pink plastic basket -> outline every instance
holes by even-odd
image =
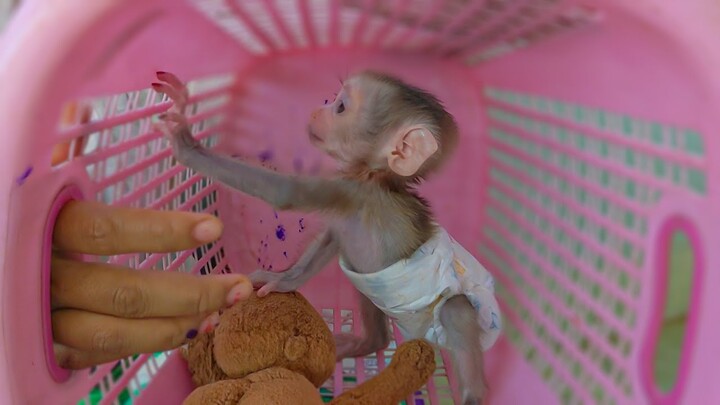
[[[165,140],[151,128],[152,117],[168,108],[168,102],[148,89],[156,70],[166,70],[192,81],[194,130],[207,144],[291,172],[313,173],[328,169],[327,162],[309,146],[303,128],[310,110],[336,91],[337,77],[367,67],[386,70],[436,93],[458,119],[462,131],[461,148],[447,169],[423,187],[442,223],[496,275],[506,324],[503,337],[487,355],[493,404],[685,404],[720,403],[720,386],[713,377],[720,354],[720,329],[710,314],[717,306],[718,266],[718,190],[710,180],[719,173],[718,125],[720,5],[712,0],[672,2],[657,0],[266,0],[80,0],[26,1],[5,31],[0,52],[0,117],[2,136],[0,191],[0,404],[177,404],[192,390],[185,366],[176,353],[159,353],[70,374],[51,361],[48,319],[49,237],[54,217],[64,201],[81,197],[121,205],[214,212],[228,225],[219,244],[170,255],[127,255],[107,260],[141,269],[160,268],[197,272],[250,271],[258,267],[281,269],[298,257],[302,245],[318,228],[316,218],[280,213],[174,164]],[[353,330],[354,294],[335,264],[302,290],[336,330]],[[393,352],[393,347],[374,356],[342,363],[322,391],[327,397],[336,394],[384,368]],[[438,372],[408,404],[446,403],[454,395],[452,372],[439,360]],[[61,116],[78,104],[92,106],[91,122],[78,124]],[[82,147],[80,155],[52,161],[53,147],[68,142]]]

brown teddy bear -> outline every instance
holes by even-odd
[[[197,389],[185,400],[184,405],[226,404],[231,405],[317,405],[324,404],[317,389],[331,376],[335,368],[335,348],[332,334],[320,315],[299,292],[273,293],[261,299],[255,294],[225,311],[216,330],[198,337],[187,346],[183,352]],[[435,353],[431,345],[421,339],[404,343],[399,347],[389,366],[373,378],[333,399],[330,403],[337,405],[355,404],[394,405],[422,387],[435,370]]]

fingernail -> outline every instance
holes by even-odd
[[[194,228],[192,232],[193,237],[199,242],[204,243],[208,243],[213,241],[217,239],[220,235],[222,231],[222,227],[219,221],[214,219],[208,219],[197,224]]]
[[[191,329],[191,330],[187,332],[186,337],[187,339],[191,340],[198,336],[198,330],[196,329]]]
[[[219,325],[220,317],[218,313],[216,312],[207,317],[200,325],[200,333],[208,333],[215,329]]]
[[[241,300],[246,299],[252,292],[252,285],[248,282],[242,282],[232,288],[228,294],[226,299],[227,305],[231,306],[235,304]]]

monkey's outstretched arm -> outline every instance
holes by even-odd
[[[336,239],[328,229],[316,241],[311,244],[298,261],[289,269],[283,272],[257,271],[248,275],[254,286],[262,286],[257,294],[262,297],[273,291],[285,292],[296,290],[318,273],[325,267],[330,260],[336,256],[339,250],[339,246]]]
[[[230,187],[263,200],[277,209],[286,210],[294,209],[301,210],[348,210],[357,202],[357,185],[348,181],[315,177],[296,176],[281,174],[265,168],[243,162],[214,152],[203,147],[193,137],[186,119],[183,113],[187,102],[187,89],[177,78],[167,73],[159,73],[157,77],[167,83],[154,83],[153,87],[156,91],[167,94],[174,102],[173,108],[161,116],[162,122],[159,126],[169,139],[175,156],[178,161],[200,173],[216,179]]]
[[[263,200],[274,207],[281,210],[337,210],[348,209],[353,202],[353,195],[358,191],[348,182],[312,177],[291,176],[279,173],[216,153],[203,147],[193,138],[187,125],[182,124],[175,127],[170,134],[172,146],[176,160],[200,173],[218,180],[228,186]]]

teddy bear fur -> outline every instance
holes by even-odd
[[[426,340],[410,340],[400,345],[393,356],[389,365],[377,375],[354,388],[346,391],[331,401],[330,405],[396,405],[421,388],[434,373],[436,366],[434,349]]]
[[[332,333],[320,315],[299,292],[272,293],[261,299],[254,294],[249,298],[222,312],[219,326],[212,332],[196,337],[183,351],[193,380],[198,388],[185,400],[184,405],[218,404],[237,405],[271,405],[278,404],[318,405],[323,404],[318,389],[332,374],[335,368],[335,347]],[[389,366],[373,378],[333,399],[330,403],[335,405],[364,404],[394,405],[423,386],[435,369],[435,355],[433,347],[425,341],[417,340],[404,343],[398,349]]]

